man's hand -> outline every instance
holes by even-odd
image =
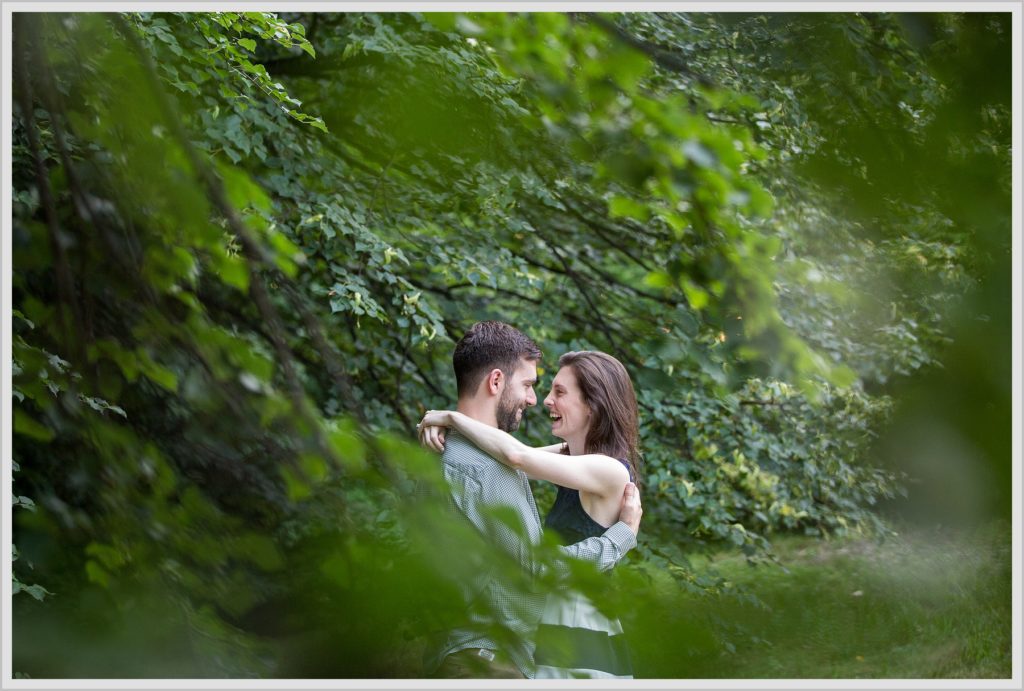
[[[633,482],[629,482],[625,487],[621,504],[619,517],[619,521],[626,523],[636,536],[638,533],[643,511],[642,510],[639,490]]]

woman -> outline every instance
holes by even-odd
[[[558,495],[545,520],[545,527],[556,532],[562,544],[571,544],[602,533],[617,520],[624,486],[630,481],[639,482],[638,424],[636,396],[627,371],[617,359],[602,352],[582,351],[563,354],[549,395],[544,401],[552,420],[552,433],[565,443],[536,449],[523,444],[509,434],[454,411],[428,411],[420,425],[422,443],[438,451],[443,450],[443,427],[452,427],[493,458],[523,471],[532,479],[548,480],[558,485]],[[538,629],[536,653],[537,678],[632,677],[632,670],[620,623],[605,617],[581,594],[570,592],[550,595]]]

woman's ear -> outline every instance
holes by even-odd
[[[505,379],[503,371],[499,368],[495,368],[488,373],[487,380],[487,391],[492,395],[496,395],[501,392]]]

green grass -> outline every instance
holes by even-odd
[[[1007,678],[1011,676],[1011,559],[1009,526],[1004,524],[970,532],[913,531],[880,544],[873,540],[834,540],[827,542],[809,538],[783,537],[773,541],[784,569],[774,565],[750,566],[743,557],[728,553],[701,560],[698,570],[712,569],[730,581],[749,590],[769,607],[763,610],[730,598],[694,604],[692,615],[715,618],[719,641],[735,649],[706,657],[687,676],[730,678]]]

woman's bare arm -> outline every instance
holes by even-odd
[[[507,433],[455,411],[428,411],[421,423],[421,429],[431,426],[441,426],[454,428],[482,450],[501,462],[524,471],[529,477],[550,481],[562,486],[592,493],[600,496],[621,495],[624,487],[629,480],[628,471],[620,462],[602,454],[566,455],[556,452],[562,448],[560,444],[535,449],[524,444]]]
[[[419,431],[419,437],[421,445],[440,453],[444,452],[444,446],[448,427],[435,425],[426,425],[421,423],[417,427]],[[540,447],[533,447],[537,450],[557,454],[561,454],[564,447],[564,442]],[[527,473],[529,479],[543,479],[534,477]]]

